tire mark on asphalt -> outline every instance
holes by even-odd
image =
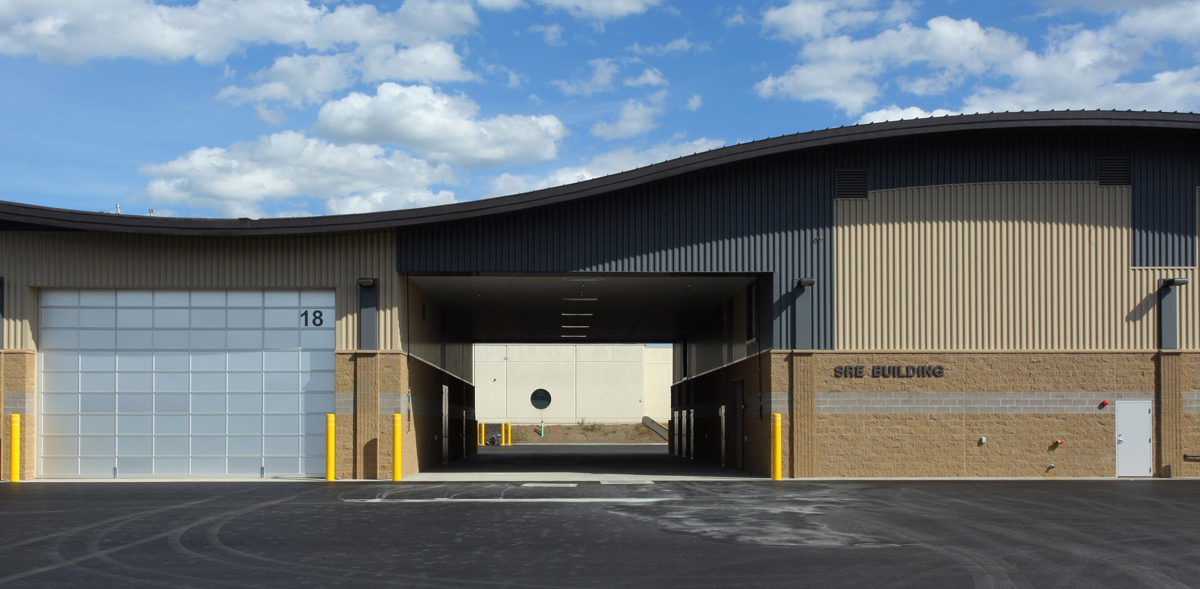
[[[398,581],[403,581],[407,587],[417,587],[442,588],[449,586],[464,587],[469,586],[494,587],[515,586],[514,581],[483,581],[445,577],[439,577],[408,575],[351,569],[297,562],[273,558],[236,549],[224,543],[220,538],[221,529],[242,514],[231,513],[212,523],[206,531],[206,539],[208,544],[227,553],[243,558],[265,563],[265,565],[238,565],[275,570],[281,565],[293,570],[305,570],[309,576],[318,575],[324,578],[346,581],[347,576],[351,576],[359,583],[369,583],[395,586]],[[557,584],[548,585],[520,582],[518,586],[547,589],[557,589],[562,586]]]
[[[123,521],[131,521],[144,517],[177,509],[185,508],[231,497],[240,494],[248,492],[254,489],[245,489],[218,496],[196,500],[184,503],[146,510],[131,514],[119,516],[97,522],[23,540],[19,542],[7,544],[0,544],[0,550],[5,550],[16,548],[62,536],[68,537],[93,528]]]
[[[68,567],[72,567],[79,564],[161,539],[166,538],[176,530],[188,528],[222,517],[226,513],[220,513],[207,516],[195,522],[145,537],[141,539],[105,549],[100,549],[89,542],[89,551],[83,555],[67,559],[59,554],[59,558],[65,558],[60,562],[5,576],[0,578],[0,583],[9,582]],[[251,510],[291,500],[308,493],[315,492],[311,490],[288,497],[269,501],[234,511]],[[142,515],[135,515],[125,519],[131,521],[150,515],[147,513]],[[124,521],[118,521],[113,529],[118,528],[128,522]],[[62,542],[61,538],[56,544],[56,553]],[[204,503],[212,500],[192,502],[193,503]],[[88,529],[96,527],[92,524]]]
[[[1014,554],[1009,543],[998,540],[1003,538],[1027,547],[1022,552],[1044,570],[1061,570],[1061,560],[1046,555],[1056,553],[1064,553],[1091,566],[1101,565],[1118,568],[1150,586],[1165,588],[1186,589],[1193,587],[1152,566],[1147,566],[1147,561],[1166,566],[1159,554],[1151,550],[1103,539],[1089,533],[1065,526],[1036,526],[1038,520],[1026,512],[1010,508],[1005,505],[1027,505],[1044,509],[1046,503],[1020,498],[1002,498],[989,502],[963,500],[916,489],[906,489],[905,493],[922,496],[925,500],[917,507],[926,519],[940,523],[941,527],[961,532],[983,544],[987,553]],[[1012,522],[1020,525],[998,523],[982,518],[972,518],[971,524],[959,524],[944,519],[946,503],[996,516],[1002,521]],[[1081,512],[1093,515],[1110,504],[1071,498],[1067,504],[1076,503],[1081,505],[1066,508],[1070,514]],[[1145,533],[1146,537],[1165,539],[1161,529]],[[1122,528],[1141,527],[1126,519]],[[1076,586],[1076,580],[1064,579],[1065,586]],[[913,506],[906,506],[906,515],[914,512]],[[1037,586],[1046,587],[1045,579],[1040,579]]]

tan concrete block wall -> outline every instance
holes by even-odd
[[[1112,441],[1113,413],[1097,415],[933,414],[824,414],[817,417],[816,477],[1115,477],[1115,452]],[[987,436],[987,443],[979,444],[981,436]],[[1066,442],[1058,447],[1053,442],[1060,439]]]
[[[987,391],[1016,391],[1049,392],[1090,391],[1139,392],[1154,391],[1156,387],[1155,353],[1146,352],[1112,353],[1082,352],[1039,352],[1017,353],[980,352],[891,353],[818,353],[813,353],[814,371],[814,386],[817,391],[926,391],[930,392]],[[834,378],[834,367],[840,365],[863,365],[869,368],[874,365],[941,365],[946,369],[944,378],[875,379],[871,378]]]
[[[1184,400],[1183,414],[1181,418],[1181,431],[1182,453],[1186,455],[1200,455],[1200,353],[1182,352],[1179,357],[1180,371],[1180,387]],[[1200,460],[1188,460],[1184,459],[1176,464],[1178,471],[1174,476],[1191,477],[1200,477]]]
[[[797,453],[814,459],[813,477],[1110,477],[1115,475],[1114,408],[1099,408],[1096,398],[1153,398],[1159,385],[1156,353],[1094,353],[1078,352],[1016,353],[976,352],[894,353],[783,352],[771,355],[772,386],[793,391],[794,413],[809,412],[816,417],[811,436],[799,431],[795,439]],[[828,393],[860,393],[864,405],[911,404],[926,393],[954,393],[963,398],[953,407],[897,407],[886,413],[851,413],[852,407],[817,409],[815,396],[831,397]],[[943,378],[870,378],[873,365],[941,365],[945,370]],[[1044,407],[1023,408],[1024,413],[1008,413],[971,398],[973,392],[989,398],[1034,398],[1044,392]],[[1182,437],[1200,452],[1200,420],[1188,416]],[[1200,382],[1200,354],[1185,355],[1184,381]],[[834,366],[866,366],[867,378],[836,378]],[[808,379],[816,393],[812,401],[803,397],[803,383],[790,382],[798,378]],[[1188,476],[1200,463],[1186,465],[1171,476]],[[855,396],[840,395],[852,405]],[[1067,443],[1056,447],[1052,441],[1062,439]]]
[[[1188,455],[1195,455],[1200,456],[1200,414],[1194,413],[1183,414],[1182,422],[1183,432],[1183,454]],[[1179,465],[1180,473],[1176,476],[1189,477],[1200,477],[1200,460],[1184,460]]]
[[[0,431],[0,480],[8,480],[11,472],[10,458],[11,454],[10,418],[13,413],[21,414],[21,478],[26,479],[35,477],[36,467],[37,413],[36,400],[36,374],[37,358],[34,352],[23,350],[0,350]]]

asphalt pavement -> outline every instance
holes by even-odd
[[[893,481],[641,480],[631,476],[582,481],[388,482],[25,482],[0,486],[0,586],[25,587],[739,587],[980,587],[1134,587],[1179,588],[1200,586],[1200,480],[977,481]]]

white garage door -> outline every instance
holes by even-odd
[[[324,414],[334,412],[334,295],[332,291],[90,290],[46,290],[41,296],[39,476],[54,477],[316,476],[324,473]]]

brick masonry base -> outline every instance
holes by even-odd
[[[1154,411],[1154,476],[1200,477],[1200,458],[1186,460],[1185,455],[1200,455],[1200,352],[1098,352],[1001,353],[989,352],[872,353],[784,351],[772,353],[771,389],[790,391],[794,422],[792,471],[799,476],[832,477],[1114,477],[1116,472],[1115,400],[1127,399],[1151,400]],[[921,376],[908,378],[884,377],[874,366],[898,367],[901,375],[912,365]],[[936,365],[939,377],[930,373]]]

